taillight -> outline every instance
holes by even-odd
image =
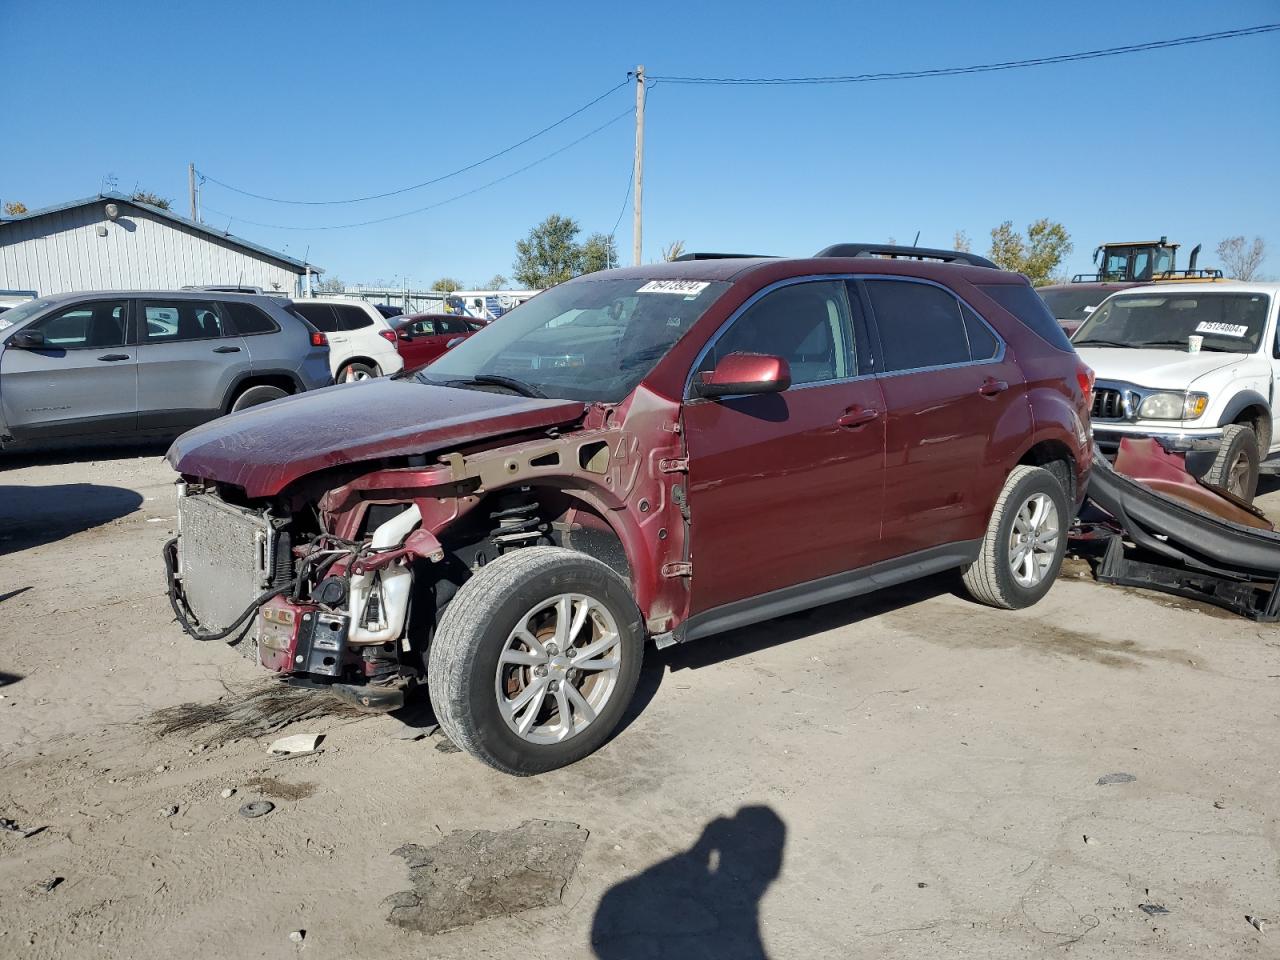
[[[380,330],[379,335],[393,344],[397,341],[397,334],[391,330]]]
[[[312,331],[310,336],[311,338],[311,345],[315,347],[325,347],[329,345],[326,335],[322,332],[316,331]]]
[[[1086,402],[1086,406],[1091,406],[1092,402],[1092,391],[1094,384],[1095,376],[1094,371],[1082,362],[1077,369],[1077,380]]]

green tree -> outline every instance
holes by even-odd
[[[595,233],[589,236],[581,248],[583,273],[590,273],[613,268],[618,266],[618,255],[614,237],[600,233]]]
[[[1073,248],[1069,235],[1062,224],[1043,218],[1028,225],[1026,237],[1013,228],[1012,221],[1005,221],[991,231],[991,246],[988,257],[1001,268],[1024,274],[1036,287],[1051,282],[1055,271]]]
[[[463,289],[463,284],[457,279],[450,277],[442,277],[432,283],[430,289],[435,292],[450,293],[458,290]]]
[[[574,219],[557,214],[552,214],[532,229],[526,238],[516,242],[517,258],[513,265],[514,279],[527,288],[543,289],[568,280],[582,273],[584,268],[584,249],[575,241],[581,227]]]
[[[1217,253],[1222,267],[1226,275],[1231,278],[1246,281],[1253,280],[1266,256],[1265,241],[1260,237],[1255,237],[1251,245],[1247,245],[1243,234],[1225,239],[1217,245]]]
[[[15,217],[25,215],[28,211],[26,205],[20,201],[7,201],[3,207],[3,211],[6,216]]]
[[[170,200],[152,192],[140,189],[136,189],[130,198],[134,201],[147,204],[163,210],[169,210],[171,204]]]

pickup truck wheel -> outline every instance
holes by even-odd
[[[1018,465],[1009,475],[997,501],[978,557],[963,573],[963,581],[969,594],[978,602],[1005,609],[1019,609],[1035,604],[1047,593],[1060,570],[1067,544],[1066,527],[1070,514],[1065,492],[1059,480],[1045,468]]]
[[[378,377],[378,371],[373,367],[367,364],[359,362],[351,362],[339,371],[338,382],[351,382],[372,379]]]
[[[230,412],[236,412],[287,396],[287,392],[280,388],[268,385],[258,385],[249,387],[237,396],[230,408]]]
[[[461,587],[442,615],[428,653],[428,687],[435,713],[445,733],[464,751],[502,772],[522,776],[541,773],[578,761],[600,747],[618,724],[632,696],[639,676],[645,635],[640,613],[625,582],[604,563],[574,551],[556,547],[530,547],[511,552],[487,564]]]
[[[1212,465],[1203,477],[1204,482],[1224,489],[1245,502],[1251,503],[1256,493],[1259,473],[1259,444],[1254,430],[1249,426],[1231,423],[1224,428],[1222,442]]]

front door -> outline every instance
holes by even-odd
[[[902,279],[870,279],[860,283],[871,309],[879,339],[883,372],[880,378],[887,411],[884,525],[884,546],[890,556],[899,557],[934,547],[982,538],[1016,442],[1033,432],[1022,373],[992,328],[948,290],[926,282]]]
[[[688,496],[691,521],[691,613],[698,613],[733,602],[864,566],[879,559],[883,492],[884,408],[877,379],[859,374],[855,331],[865,331],[860,311],[852,312],[843,282],[826,280],[788,284],[766,293],[743,312],[709,348],[698,369],[710,370],[720,358],[736,352],[776,355],[788,360],[793,381],[789,390],[765,395],[686,400],[683,417],[689,463]]]
[[[128,301],[119,298],[79,302],[25,326],[22,331],[44,334],[46,347],[38,350],[18,349],[8,344],[0,355],[0,400],[3,404],[5,422],[15,440],[33,440],[84,435],[105,435],[134,432],[137,426],[137,348],[127,345]]]
[[[173,298],[138,300],[139,424],[142,429],[185,429],[220,415],[234,383],[251,371],[251,357],[243,338],[233,334],[213,301]]]

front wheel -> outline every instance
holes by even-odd
[[[1213,464],[1203,478],[1204,482],[1222,488],[1247,503],[1251,503],[1256,493],[1259,475],[1259,443],[1256,433],[1249,425],[1231,424],[1224,428],[1222,440]]]
[[[1059,480],[1047,469],[1025,465],[1015,467],[1006,480],[988,525],[979,556],[963,573],[963,581],[968,592],[975,600],[993,607],[1019,609],[1033,605],[1047,593],[1060,570],[1066,548],[1066,527],[1070,517],[1066,495]]]
[[[619,723],[638,682],[645,635],[641,617],[627,585],[605,564],[581,553],[556,547],[531,547],[512,552],[486,565],[462,586],[441,617],[428,655],[428,686],[435,713],[445,733],[463,750],[500,771],[521,776],[545,772],[575,762],[598,749]]]

